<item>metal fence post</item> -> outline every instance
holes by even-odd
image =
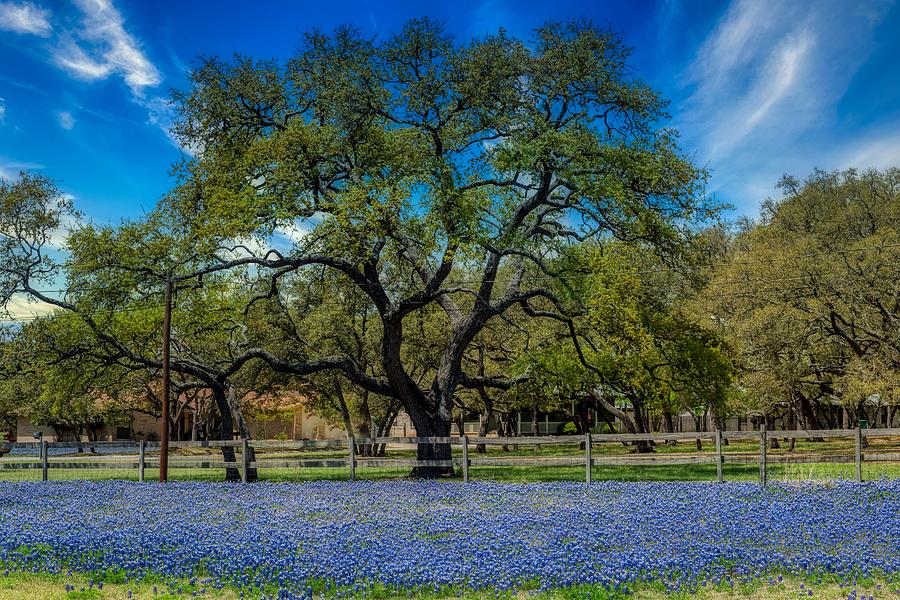
[[[242,483],[247,483],[248,479],[249,463],[250,463],[249,456],[249,441],[245,437],[242,441],[242,454],[241,475],[241,479]]]
[[[41,441],[41,450],[42,472],[42,481],[48,481],[48,442],[44,441]]]
[[[855,430],[855,478],[857,482],[862,482],[862,477],[861,469],[862,463],[862,429],[858,426]]]
[[[764,424],[760,430],[760,482],[764,487],[767,483],[767,434],[766,427]]]
[[[469,479],[469,469],[468,446],[468,436],[463,435],[462,442],[462,456],[463,478],[463,482],[467,483]]]
[[[585,451],[586,473],[586,483],[590,484],[592,481],[592,440],[591,433],[589,432],[585,434]]]
[[[139,451],[138,474],[138,480],[141,484],[144,482],[145,472],[145,452],[146,444],[145,440],[139,440]]]
[[[353,437],[348,438],[349,452],[349,465],[350,473],[349,475],[350,481],[355,481],[356,473],[356,457],[355,438]]]
[[[717,482],[721,483],[724,481],[723,472],[723,458],[722,447],[723,435],[721,430],[717,429],[716,432],[715,444],[716,456],[716,466]]]

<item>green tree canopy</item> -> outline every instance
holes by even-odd
[[[819,422],[813,406],[840,403],[854,414],[863,414],[869,406],[897,404],[900,394],[900,287],[900,169],[880,171],[813,172],[804,182],[787,176],[779,184],[783,197],[765,204],[760,222],[749,227],[735,239],[725,264],[715,270],[709,285],[700,299],[697,313],[716,321],[742,359],[742,383],[749,400],[761,413],[797,414],[809,429],[827,425]]]
[[[207,58],[193,71],[191,88],[175,96],[182,116],[176,130],[183,142],[201,150],[181,171],[183,182],[164,204],[224,264],[219,248],[238,237],[268,240],[286,232],[306,232],[291,248],[273,248],[243,261],[256,267],[261,279],[283,278],[310,268],[335,272],[365,295],[380,320],[379,375],[371,376],[345,354],[314,357],[300,363],[261,355],[277,369],[299,372],[338,368],[359,387],[401,400],[420,434],[446,435],[457,387],[508,386],[504,378],[477,378],[462,367],[464,352],[489,322],[516,306],[537,306],[558,313],[563,309],[548,283],[561,275],[550,263],[562,247],[606,235],[646,244],[664,254],[677,252],[690,225],[713,212],[701,195],[702,174],[680,155],[672,132],[658,127],[665,104],[648,86],[633,77],[627,62],[630,51],[616,35],[584,22],[546,24],[527,42],[501,33],[461,45],[428,19],[409,22],[398,34],[383,40],[367,40],[350,28],[305,34],[299,54],[285,65],[238,56],[229,61]],[[404,346],[411,343],[407,320],[432,306],[441,311],[446,333],[430,380],[418,382],[404,362]]]

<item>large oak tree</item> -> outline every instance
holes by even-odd
[[[673,132],[660,127],[666,102],[637,78],[627,62],[630,51],[617,35],[584,22],[548,23],[526,42],[501,33],[459,45],[435,21],[413,20],[392,38],[369,40],[351,28],[305,34],[298,55],[286,64],[237,56],[230,60],[204,59],[191,74],[191,87],[175,96],[181,117],[175,132],[198,154],[181,168],[182,183],[164,205],[212,250],[230,239],[300,231],[306,233],[288,250],[271,249],[243,261],[272,283],[305,269],[333,270],[368,297],[381,323],[378,377],[364,371],[351,355],[311,355],[305,361],[285,360],[261,347],[258,356],[280,371],[303,373],[334,368],[369,392],[400,399],[421,436],[448,436],[454,395],[458,388],[508,387],[510,378],[482,378],[463,369],[463,354],[486,324],[516,306],[560,314],[564,309],[548,283],[561,275],[552,264],[561,247],[587,239],[611,236],[652,245],[661,253],[678,251],[683,231],[698,216],[709,215],[700,195],[701,174],[679,153]],[[435,306],[441,311],[447,332],[430,380],[417,382],[402,359],[410,315]],[[447,459],[449,446],[420,446],[420,459]],[[224,267],[234,263],[222,257],[211,262]]]

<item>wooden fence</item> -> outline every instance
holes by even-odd
[[[869,452],[864,440],[879,437],[900,437],[900,428],[884,429],[857,429],[846,430],[735,431],[629,434],[599,434],[516,437],[395,437],[334,440],[169,442],[170,449],[207,448],[232,448],[236,457],[232,463],[217,457],[179,457],[170,461],[170,468],[236,469],[246,483],[250,469],[346,468],[350,480],[356,480],[358,469],[392,467],[404,468],[437,467],[460,469],[463,482],[469,482],[471,467],[583,467],[585,482],[592,482],[592,468],[600,466],[692,465],[715,464],[717,482],[724,482],[723,465],[728,464],[759,464],[759,483],[766,485],[769,464],[802,463],[854,463],[855,481],[862,481],[862,464],[870,462],[900,462],[900,452]],[[37,460],[0,456],[0,471],[40,469],[42,480],[48,481],[50,469],[118,469],[136,472],[138,481],[144,481],[145,469],[159,467],[158,442],[108,442],[16,443],[6,445],[14,449],[38,450]],[[633,444],[639,442],[694,442],[698,440],[714,444],[714,452],[690,454],[659,453],[616,455],[593,455],[593,448],[605,444]],[[768,448],[770,437],[781,439],[853,439],[853,453],[807,454],[772,454]],[[358,456],[357,448],[367,445],[408,448],[424,444],[447,445],[457,449],[457,456],[447,460],[419,460],[411,458]],[[472,446],[520,446],[535,445],[578,446],[577,454],[539,458],[519,456],[499,457],[472,455]],[[320,450],[347,453],[343,456],[320,458],[251,459],[251,450]],[[91,456],[89,460],[67,460],[65,456],[50,460],[50,449],[76,450],[80,448],[104,448],[121,451],[107,455]],[[758,452],[733,454],[722,451],[726,440],[735,441],[758,440]]]

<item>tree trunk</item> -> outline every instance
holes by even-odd
[[[489,423],[492,416],[492,411],[485,409],[479,413],[479,437],[487,437]],[[482,443],[478,443],[475,448],[475,453],[486,453],[486,446]]]
[[[361,436],[368,438],[377,437],[373,419],[368,401],[368,392],[362,389],[360,400],[360,415],[359,432]],[[364,444],[360,449],[363,456],[373,457],[379,454],[379,450],[375,444]],[[342,403],[346,405],[342,398]]]
[[[488,433],[488,429],[490,422],[493,417],[493,401],[482,388],[479,393],[485,406],[484,410],[479,414],[479,437],[486,437]],[[476,445],[475,452],[481,454],[486,453],[486,448],[485,444],[481,443]]]
[[[578,423],[579,433],[584,434],[588,433],[591,428],[590,424],[589,411],[587,404],[582,398],[577,403],[576,414]]]
[[[89,445],[89,453],[94,454],[96,453],[96,447],[90,442],[96,442],[98,438],[97,431],[92,427],[89,424],[86,429],[86,434],[88,439]]]
[[[798,391],[794,394],[799,399],[800,413],[804,422],[804,429],[811,430],[821,429],[821,425],[815,413],[813,406],[806,395]],[[806,440],[813,442],[824,442],[824,438],[814,438]],[[829,427],[833,427],[834,423],[829,423]]]
[[[194,410],[192,414],[191,423],[191,441],[198,441],[199,405],[199,399],[195,397],[194,402]]]
[[[637,433],[649,433],[649,416],[644,406],[643,399],[637,395],[629,396],[635,415],[634,421],[637,428]],[[639,441],[634,443],[635,452],[640,453],[649,453],[654,452],[652,441]]]
[[[182,441],[184,433],[183,424],[183,416],[189,401],[186,392],[182,392],[181,394],[176,394],[175,407],[177,408],[171,418],[172,419],[173,439],[176,441]],[[178,398],[184,397],[183,401]]]
[[[795,409],[792,403],[788,408],[786,416],[785,430],[796,431],[798,427],[798,421]],[[785,438],[788,445],[788,450],[792,452],[795,450],[796,442],[796,437]]]
[[[642,398],[637,398],[632,401],[637,417],[636,422],[640,433],[651,433],[649,412],[646,407]],[[651,440],[639,442],[635,444],[637,452],[642,453],[647,453],[654,452],[653,446],[655,446],[655,442]]]
[[[664,430],[667,433],[675,433],[674,424],[672,414],[668,411],[664,411],[662,418]],[[665,443],[670,446],[676,446],[678,442],[675,440],[667,440]]]
[[[388,437],[392,428],[399,411],[399,409],[392,402],[387,411],[384,420],[379,424],[375,430],[377,433],[377,437]],[[373,452],[373,456],[380,457],[384,457],[386,452],[386,444],[376,444]],[[371,423],[375,424],[374,419]]]
[[[697,415],[691,410],[691,415],[695,422],[695,431],[699,433],[705,429],[705,418]],[[702,451],[702,440],[698,439],[696,441],[696,447],[697,451]]]
[[[510,432],[510,437],[520,437],[522,434],[520,429],[521,419],[521,412],[518,410],[507,413],[508,416],[507,425]],[[513,444],[513,451],[519,451],[519,444]],[[515,413],[515,419],[512,417]]]
[[[369,425],[369,421],[364,414],[358,431],[354,428],[348,406],[343,391],[343,387],[339,377],[333,378],[333,390],[338,402],[339,409],[348,439],[358,440],[359,439],[370,439],[372,435]],[[372,444],[356,442],[356,453],[361,456],[372,456]]]
[[[608,427],[611,433],[619,433],[618,429],[615,424],[610,418],[610,413],[602,408],[598,406],[597,409],[601,417]],[[622,446],[628,447],[628,442],[622,442]]]
[[[225,390],[217,387],[212,388],[213,399],[219,412],[221,423],[218,438],[222,441],[234,440],[234,428],[231,410]],[[237,459],[235,449],[231,446],[222,446],[223,462],[237,464]],[[226,481],[233,482],[237,482],[241,480],[240,471],[236,466],[230,466],[226,468]]]
[[[448,418],[441,418],[439,414],[431,416],[417,413],[409,415],[416,429],[416,437],[450,437],[452,419]],[[452,461],[451,446],[447,444],[417,444],[417,461]],[[411,473],[411,477],[429,479],[455,476],[455,471],[452,465],[444,466],[429,465],[414,467]]]
[[[74,440],[77,444],[76,451],[79,455],[85,453],[84,446],[82,443],[81,434],[81,429],[77,427],[73,428],[74,432]],[[65,439],[65,435],[58,428],[54,427],[57,433],[57,440],[62,441]]]
[[[770,432],[775,432],[775,417],[768,415],[765,417],[766,427]],[[769,438],[769,449],[780,449],[780,445],[777,436],[773,433]]]
[[[517,435],[515,427],[513,424],[512,415],[513,413],[506,411],[500,413],[498,420],[498,433],[500,437],[510,438]],[[505,452],[510,452],[510,444],[502,444],[501,449]],[[516,450],[518,445],[513,445]]]
[[[211,391],[222,421],[218,437],[223,441],[234,440],[234,431],[236,425],[240,439],[250,439],[250,431],[238,404],[236,391],[234,387],[228,384],[226,389],[215,385]],[[223,462],[235,464],[226,468],[226,481],[233,482],[241,482],[241,470],[237,465],[237,457],[234,446],[222,446]],[[255,482],[258,477],[257,468],[253,467],[248,470],[247,478],[248,482]],[[250,446],[248,454],[249,461],[253,463],[256,459],[254,449]]]
[[[721,431],[726,431],[726,425],[725,421],[717,411],[713,410],[712,411],[713,420],[717,429]],[[729,441],[726,437],[721,440],[722,445],[728,445]]]
[[[633,419],[624,411],[620,409],[600,396],[591,396],[590,398],[597,403],[599,407],[611,414],[622,422],[628,433],[646,433],[646,429],[639,415],[639,408],[635,406],[633,398],[631,406],[635,407],[635,419]],[[634,444],[636,452],[641,453],[648,453],[653,452],[652,446],[645,442],[638,442]]]

